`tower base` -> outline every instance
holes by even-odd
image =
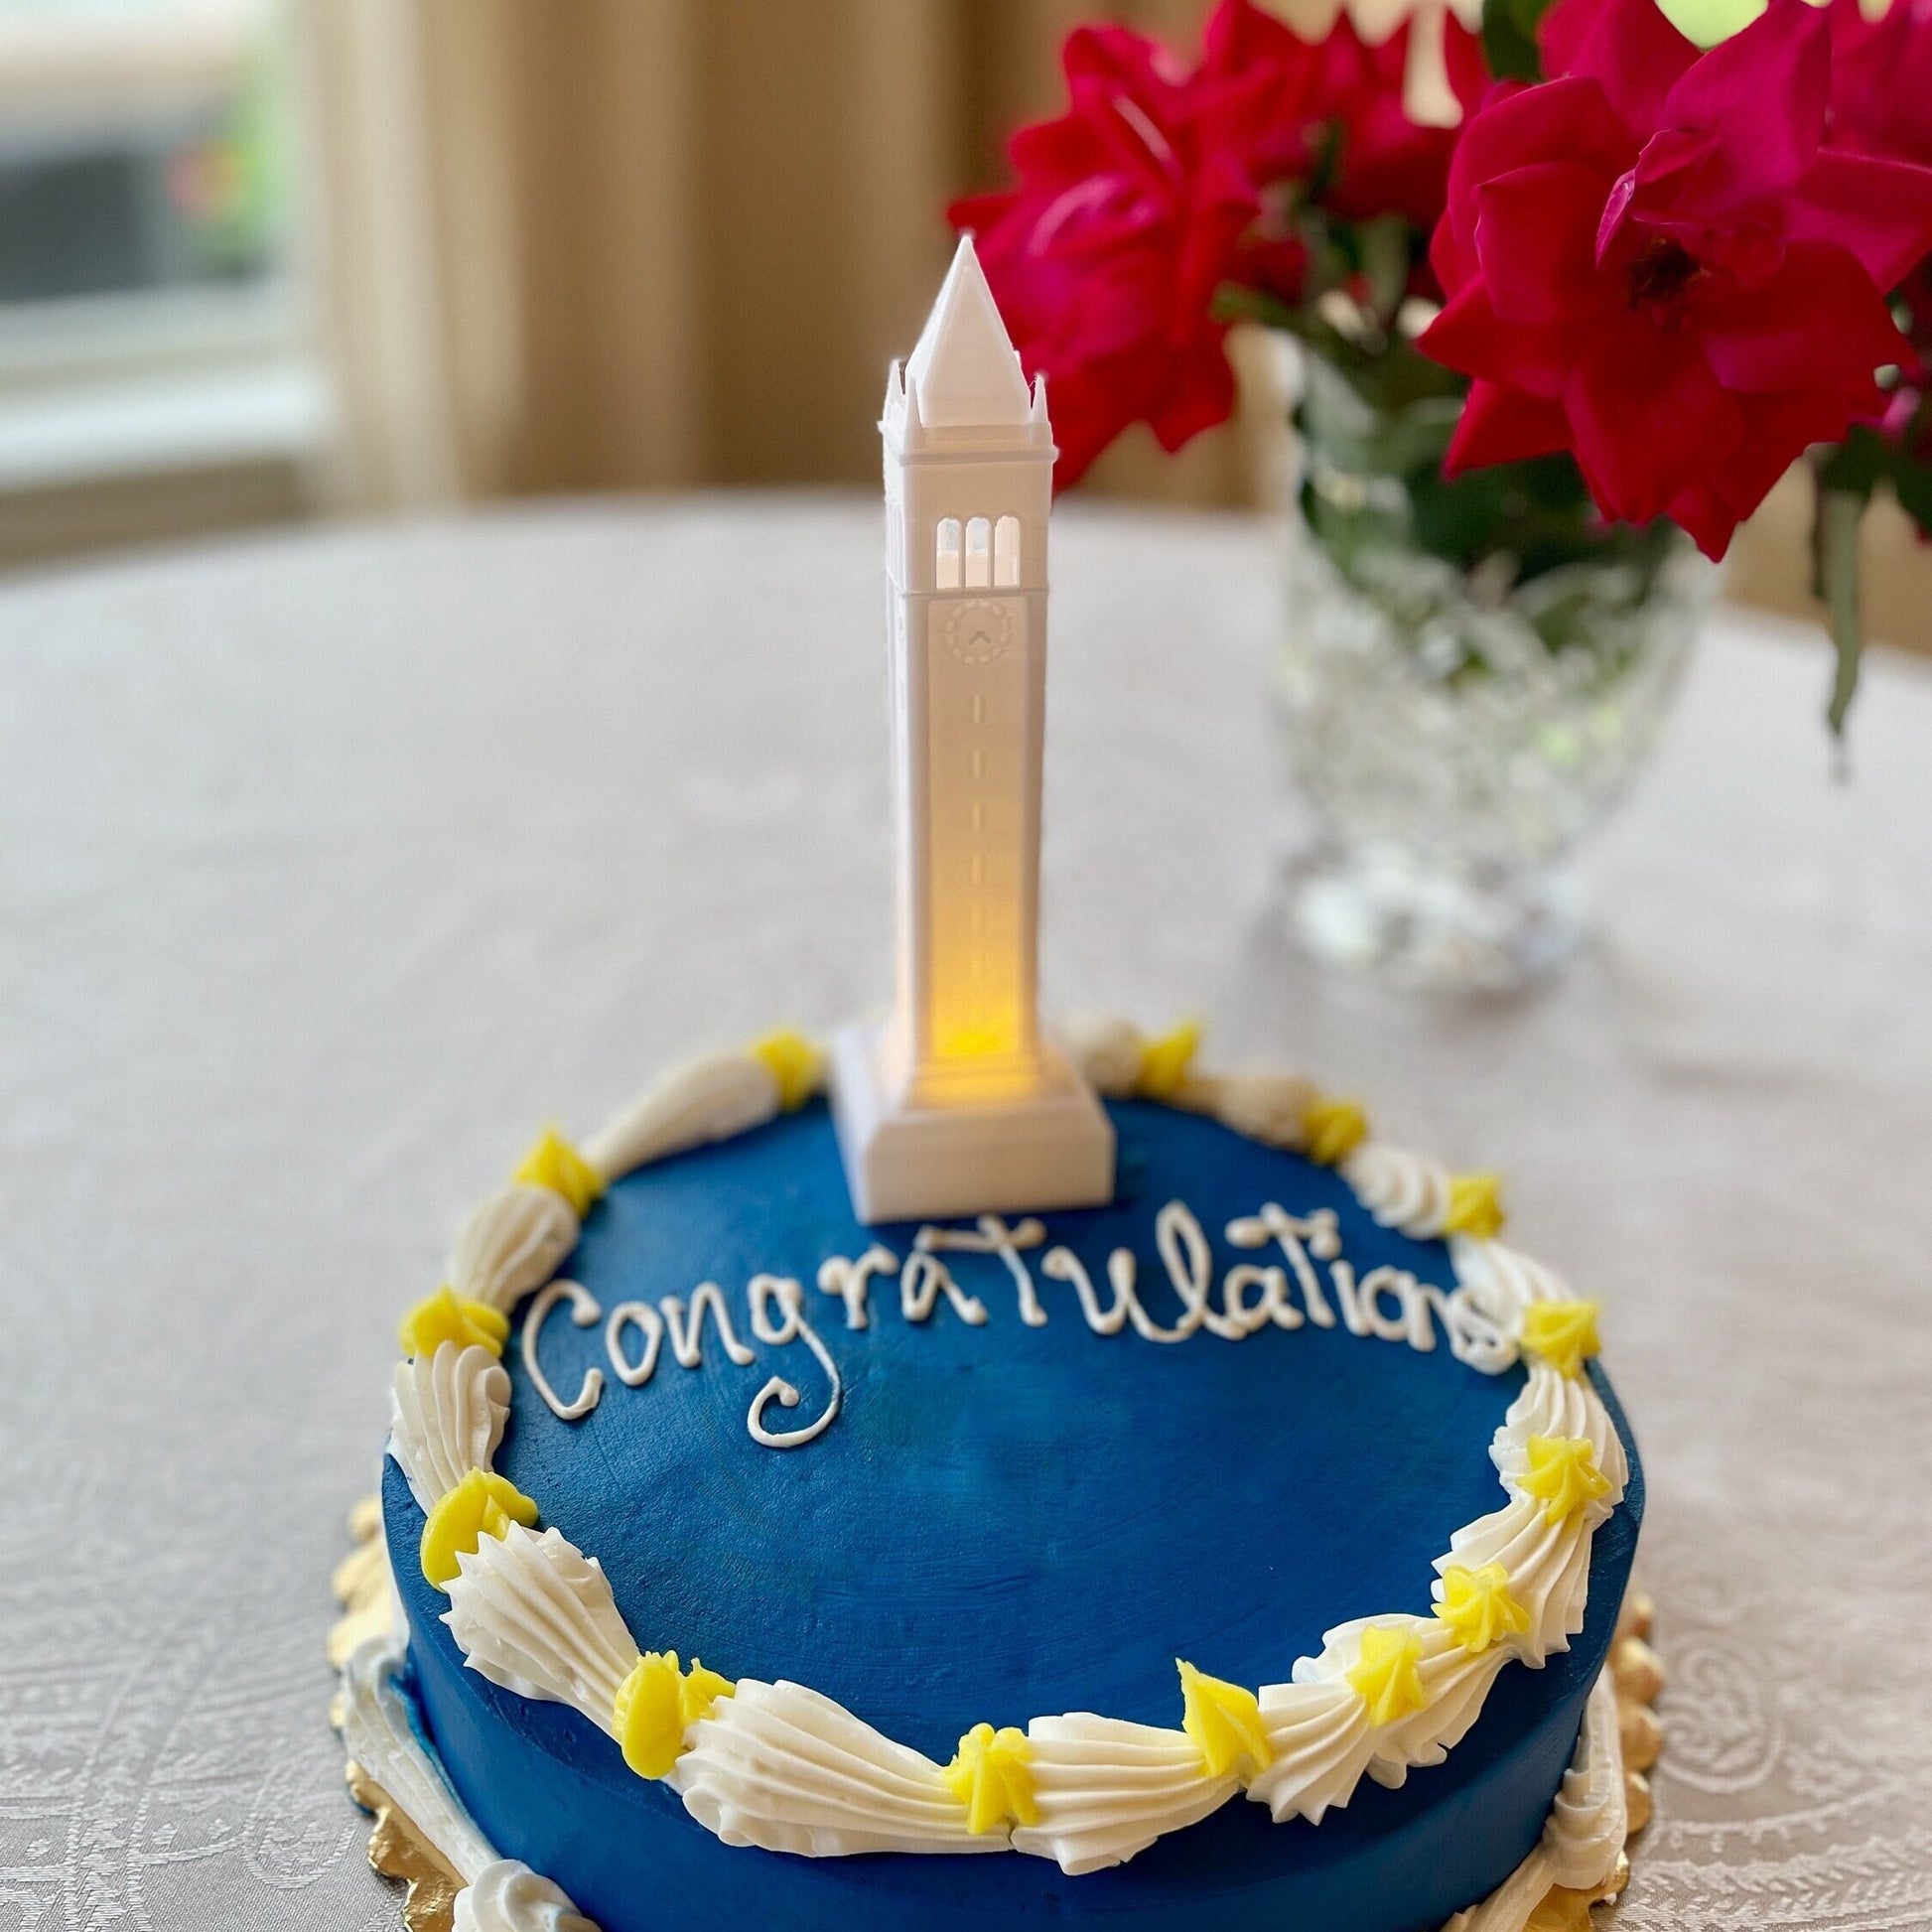
[[[848,1029],[833,1041],[832,1097],[840,1147],[855,1215],[865,1225],[894,1221],[1104,1205],[1114,1197],[1115,1134],[1106,1112],[1061,1053],[1049,1046],[1043,1049],[1051,1084],[1046,1092],[1023,1099],[931,1107],[907,1106],[890,1092],[883,1076],[882,1028]]]

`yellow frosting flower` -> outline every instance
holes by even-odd
[[[423,1577],[434,1587],[445,1589],[461,1573],[460,1556],[474,1554],[484,1535],[502,1539],[513,1521],[528,1528],[538,1521],[538,1505],[500,1474],[474,1468],[430,1510],[419,1546]]]
[[[1420,1638],[1410,1630],[1370,1624],[1362,1632],[1359,1661],[1347,1672],[1347,1680],[1366,1701],[1370,1723],[1381,1727],[1422,1711],[1429,1701],[1419,1670],[1423,1652]]]
[[[512,1181],[547,1187],[566,1200],[580,1219],[605,1190],[605,1179],[554,1126],[547,1126],[513,1172]]]
[[[447,1284],[414,1307],[404,1318],[399,1331],[400,1346],[406,1356],[432,1356],[443,1341],[454,1341],[460,1346],[484,1346],[492,1355],[501,1356],[509,1331],[508,1316],[484,1304],[460,1297]]]
[[[1031,1744],[1025,1733],[1015,1726],[997,1729],[982,1722],[960,1738],[956,1754],[941,1772],[948,1789],[968,1808],[967,1829],[975,1837],[1003,1827],[1036,1825],[1039,1816],[1030,1764]]]
[[[794,1112],[822,1088],[825,1069],[825,1054],[800,1033],[781,1029],[758,1039],[747,1050],[752,1057],[760,1061],[771,1072],[778,1085],[780,1111]]]
[[[1274,1755],[1255,1695],[1244,1688],[1206,1675],[1185,1661],[1176,1659],[1183,1696],[1183,1730],[1200,1751],[1207,1776],[1216,1779],[1232,1771],[1251,1779],[1273,1761]]]
[[[1334,1166],[1343,1160],[1368,1137],[1369,1123],[1364,1109],[1354,1100],[1324,1095],[1317,1098],[1305,1109],[1303,1118],[1307,1156],[1317,1165]]]
[[[1566,1378],[1575,1378],[1581,1371],[1584,1360],[1600,1352],[1597,1322],[1601,1305],[1592,1301],[1541,1301],[1532,1302],[1524,1311],[1520,1340],[1521,1347],[1540,1356]]]
[[[644,1653],[619,1688],[613,1704],[613,1724],[626,1764],[640,1776],[656,1780],[668,1774],[683,1751],[687,1726],[710,1717],[718,1700],[735,1695],[735,1684],[694,1659],[688,1674],[681,1671],[676,1651]]]
[[[1433,1604],[1433,1613],[1447,1625],[1458,1644],[1471,1654],[1480,1654],[1506,1636],[1526,1634],[1530,1626],[1530,1611],[1511,1593],[1509,1574],[1501,1563],[1490,1563],[1473,1570],[1453,1564],[1443,1571],[1443,1597]]]
[[[1527,1445],[1530,1468],[1519,1484],[1527,1495],[1545,1504],[1545,1520],[1551,1527],[1561,1527],[1590,1504],[1609,1494],[1614,1484],[1599,1469],[1591,1443],[1586,1438],[1531,1437]]]
[[[1188,1020],[1163,1036],[1146,1040],[1141,1046],[1141,1062],[1135,1090],[1143,1097],[1162,1101],[1171,1100],[1180,1087],[1201,1039],[1202,1028],[1198,1022]]]
[[[1499,1177],[1491,1173],[1450,1176],[1449,1197],[1444,1228],[1446,1234],[1465,1234],[1480,1240],[1491,1240],[1501,1231],[1506,1219],[1500,1200],[1501,1183]]]

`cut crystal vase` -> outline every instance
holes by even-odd
[[[1313,835],[1290,863],[1287,907],[1295,937],[1317,959],[1415,984],[1451,988],[1509,988],[1550,969],[1573,949],[1583,929],[1582,901],[1569,862],[1576,847],[1624,795],[1654,747],[1717,578],[1675,526],[1603,527],[1567,457],[1511,465],[1445,483],[1439,468],[1461,402],[1413,351],[1352,367],[1304,351],[1295,413],[1303,472],[1292,531],[1279,703],[1292,778],[1309,806]]]

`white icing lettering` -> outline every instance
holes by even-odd
[[[999,1255],[1015,1281],[1022,1320],[1029,1326],[1042,1326],[1048,1318],[1037,1298],[1034,1282],[1020,1251],[1040,1246],[1046,1237],[1043,1225],[1036,1219],[1029,1217],[1012,1228],[998,1215],[986,1214],[978,1218],[977,1232],[921,1226],[914,1242],[920,1252],[947,1251]]]
[[[521,1337],[521,1352],[524,1369],[541,1398],[560,1421],[576,1421],[596,1407],[605,1385],[602,1370],[594,1366],[586,1371],[577,1397],[567,1404],[561,1400],[542,1368],[538,1356],[538,1344],[543,1322],[559,1301],[569,1299],[573,1324],[587,1328],[602,1316],[602,1308],[586,1288],[572,1280],[555,1280],[539,1292],[526,1316]]]
[[[1137,1294],[1138,1262],[1131,1249],[1117,1248],[1108,1257],[1107,1270],[1117,1303],[1123,1306],[1135,1329],[1144,1339],[1163,1344],[1173,1344],[1184,1341],[1198,1325],[1198,1318],[1189,1321],[1184,1312],[1182,1322],[1171,1328],[1157,1324],[1147,1313]]]
[[[1238,1219],[1228,1224],[1225,1234],[1233,1246],[1248,1250],[1264,1247],[1272,1240],[1279,1244],[1302,1291],[1309,1320],[1320,1327],[1332,1328],[1336,1321],[1309,1256],[1329,1261],[1339,1254],[1338,1224],[1332,1210],[1319,1210],[1303,1220],[1291,1215],[1277,1203],[1269,1202],[1256,1217]]]
[[[1107,1266],[1117,1305],[1123,1306],[1137,1333],[1147,1340],[1169,1345],[1183,1341],[1203,1323],[1207,1288],[1191,1264],[1197,1254],[1181,1222],[1192,1224],[1193,1237],[1200,1238],[1198,1224],[1182,1203],[1171,1202],[1157,1215],[1157,1245],[1173,1287],[1183,1304],[1180,1320],[1170,1328],[1157,1323],[1147,1312],[1137,1294],[1138,1263],[1133,1251],[1119,1247],[1110,1254]]]
[[[917,1250],[906,1259],[900,1272],[900,1302],[903,1318],[918,1323],[928,1319],[942,1291],[956,1314],[970,1325],[983,1325],[989,1317],[984,1303],[960,1290],[942,1260],[929,1251]]]
[[[1305,1220],[1306,1237],[1310,1253],[1317,1260],[1331,1261],[1341,1253],[1341,1244],[1338,1220],[1334,1210],[1325,1208],[1312,1211]]]
[[[848,1330],[864,1330],[870,1326],[868,1304],[869,1281],[877,1275],[896,1275],[899,1267],[898,1257],[876,1243],[856,1260],[841,1256],[830,1257],[820,1267],[817,1277],[819,1291],[840,1297],[845,1306],[845,1324]]]
[[[1064,1244],[1046,1247],[1047,1229],[1032,1216],[1013,1224],[989,1213],[969,1227],[921,1226],[904,1261],[882,1245],[824,1260],[815,1274],[818,1290],[839,1301],[848,1332],[872,1327],[871,1283],[897,1274],[901,1317],[912,1323],[928,1322],[943,1297],[961,1322],[978,1327],[990,1319],[985,1303],[957,1283],[944,1256],[964,1253],[999,1260],[1014,1283],[1021,1321],[1035,1328],[1048,1320],[1026,1256],[1044,1247],[1036,1265],[1045,1280],[1073,1287],[1090,1332],[1113,1337],[1130,1324],[1147,1341],[1172,1346],[1202,1329],[1236,1342],[1271,1326],[1292,1332],[1310,1323],[1434,1351],[1438,1319],[1455,1358],[1489,1375],[1511,1366],[1518,1351],[1471,1285],[1448,1293],[1399,1268],[1378,1265],[1360,1278],[1341,1252],[1338,1218],[1326,1208],[1297,1218],[1275,1203],[1225,1225],[1226,1240],[1238,1251],[1278,1248],[1282,1261],[1237,1260],[1218,1279],[1212,1246],[1193,1211],[1178,1198],[1166,1203],[1154,1218],[1154,1247],[1180,1311],[1171,1325],[1153,1318],[1140,1298],[1140,1261],[1132,1248],[1115,1247],[1105,1261],[1111,1300],[1104,1305],[1085,1262]],[[732,1364],[751,1367],[759,1350],[740,1338],[722,1286],[706,1281],[690,1297],[619,1303],[611,1311],[603,1338],[612,1373],[628,1388],[651,1381],[665,1344],[682,1368],[699,1369],[707,1317]],[[763,1348],[803,1343],[824,1373],[829,1393],[817,1419],[795,1430],[770,1427],[774,1411],[799,1408],[801,1391],[781,1373],[767,1376],[747,1410],[747,1432],[760,1446],[790,1449],[822,1436],[843,1408],[843,1379],[835,1359],[805,1314],[805,1292],[796,1278],[759,1273],[746,1288],[751,1337]],[[546,1404],[563,1420],[576,1420],[596,1406],[603,1389],[603,1370],[587,1369],[575,1401],[564,1403],[545,1376],[537,1355],[542,1324],[559,1300],[569,1300],[575,1324],[588,1327],[602,1311],[582,1285],[559,1280],[538,1294],[523,1328],[525,1368]]]
[[[1519,1353],[1516,1344],[1479,1305],[1475,1292],[1465,1284],[1446,1296],[1439,1289],[1429,1288],[1426,1292],[1437,1299],[1443,1312],[1452,1354],[1459,1360],[1485,1374],[1496,1375],[1515,1363]]]
[[[1291,1300],[1288,1277],[1279,1266],[1242,1263],[1231,1268],[1224,1277],[1222,1291],[1225,1321],[1243,1336],[1254,1332],[1271,1321],[1287,1330],[1302,1327],[1305,1317]],[[1251,1306],[1244,1298],[1249,1287],[1261,1288],[1261,1300]]]
[[[677,1297],[663,1297],[660,1304],[675,1360],[683,1367],[696,1368],[702,1363],[702,1331],[705,1313],[710,1311],[717,1333],[730,1360],[738,1366],[750,1366],[755,1359],[755,1352],[741,1341],[735,1332],[721,1287],[715,1282],[705,1282],[693,1293],[687,1316],[686,1305]]]
[[[1211,1310],[1213,1263],[1210,1247],[1198,1221],[1183,1202],[1171,1200],[1156,1217],[1156,1246],[1185,1311],[1179,1326],[1185,1333],[1202,1324],[1224,1339],[1241,1340],[1245,1332]]]
[[[1338,1257],[1329,1263],[1329,1275],[1339,1307],[1342,1324],[1352,1335],[1365,1336],[1369,1331],[1361,1310],[1353,1266],[1345,1259]]]
[[[1419,1352],[1432,1352],[1437,1345],[1429,1306],[1416,1277],[1410,1272],[1383,1265],[1362,1278],[1358,1289],[1360,1311],[1369,1331],[1383,1340],[1406,1341]],[[1379,1305],[1383,1297],[1394,1299],[1394,1312],[1385,1312]]]
[[[1072,1283],[1080,1302],[1087,1324],[1094,1333],[1106,1336],[1118,1334],[1127,1321],[1131,1286],[1125,1296],[1115,1280],[1115,1298],[1110,1308],[1102,1311],[1090,1277],[1084,1265],[1071,1250],[1063,1246],[1055,1246],[1041,1258],[1041,1271],[1049,1280]],[[1110,1281],[1114,1275],[1110,1266]]]
[[[627,1301],[613,1308],[606,1326],[606,1351],[614,1372],[626,1387],[640,1387],[650,1380],[658,1360],[665,1325],[656,1309],[642,1301]],[[635,1326],[644,1336],[643,1352],[636,1362],[629,1361],[623,1350],[622,1333],[626,1326]]]
[[[842,1379],[831,1355],[803,1315],[802,1290],[797,1280],[762,1274],[754,1277],[748,1288],[753,1331],[762,1343],[780,1347],[794,1340],[803,1340],[828,1378],[831,1391],[825,1408],[817,1420],[802,1429],[770,1432],[763,1424],[763,1414],[771,1401],[788,1410],[797,1407],[801,1399],[797,1388],[781,1376],[771,1375],[755,1396],[747,1416],[748,1432],[762,1446],[778,1449],[795,1448],[811,1441],[826,1430],[838,1414],[842,1400]],[[771,1310],[775,1302],[779,1313],[775,1319]]]

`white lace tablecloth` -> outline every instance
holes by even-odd
[[[396,1893],[364,1867],[365,1825],[345,1796],[321,1651],[345,1505],[374,1479],[399,1312],[435,1283],[445,1235],[548,1116],[587,1130],[677,1055],[788,1022],[821,1028],[885,998],[889,939],[878,513],[863,503],[747,501],[568,508],[426,528],[306,535],[7,587],[0,623],[0,1931],[393,1926]],[[1591,858],[1601,933],[1568,978],[1518,1002],[1437,1005],[1317,976],[1283,941],[1275,879],[1288,830],[1266,692],[1278,608],[1273,533],[1250,522],[1100,516],[1071,508],[1056,521],[1043,974],[1050,1002],[1162,1020],[1200,1011],[1222,1063],[1272,1057],[1363,1093],[1402,1139],[1507,1175],[1515,1238],[1606,1301],[1607,1358],[1637,1427],[1652,1485],[1643,1564],[1661,1608],[1669,1745],[1623,1932],[1932,1926],[1932,676],[1880,657],[1856,714],[1854,782],[1834,786],[1818,715],[1828,665],[1818,636],[1727,614],[1713,626],[1658,770]]]

